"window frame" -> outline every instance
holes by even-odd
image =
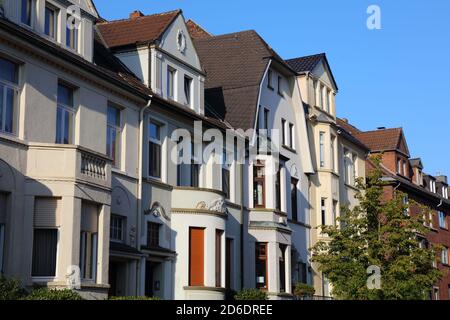
[[[280,97],[284,97],[283,91],[282,88],[282,83],[283,77],[279,75],[278,74],[277,89],[277,93]]]
[[[193,97],[193,78],[185,74],[184,77],[184,82],[183,84],[184,86],[185,104],[186,105],[190,107],[192,107],[193,103],[192,99]],[[186,86],[188,83],[188,89]]]
[[[255,242],[255,278],[256,276],[255,287],[258,289],[265,291],[267,291],[269,287],[268,270],[268,243],[262,242]],[[258,282],[258,273],[257,271],[258,267],[258,263],[260,263],[264,266],[265,272],[264,278],[264,282]],[[260,254],[261,252],[260,248],[264,248],[264,254]],[[263,284],[261,285],[258,284]]]
[[[178,70],[173,67],[169,65],[167,67],[167,99],[175,101],[176,99],[176,85],[177,71]]]
[[[265,208],[266,206],[266,201],[265,196],[266,198],[266,193],[265,188],[266,190],[266,185],[265,162],[261,160],[257,160],[253,166],[253,206],[256,208]],[[257,196],[259,196],[259,194],[257,188],[258,183],[261,183],[262,187],[261,194],[262,199],[262,203],[257,203]],[[258,169],[261,169],[263,173],[262,177],[258,177],[257,175]]]
[[[115,214],[111,214],[110,229],[110,241],[116,242],[119,243],[124,243],[125,241],[125,235],[126,227],[125,229],[126,223],[126,217],[121,215]],[[113,237],[114,231],[117,234],[121,233],[119,238]],[[115,221],[121,223],[119,224],[115,224]]]
[[[3,99],[1,109],[2,118],[0,121],[0,133],[10,135],[16,136],[18,132],[18,125],[20,97],[21,89],[19,84],[20,68],[20,64],[10,59],[0,56],[0,60],[2,60],[14,66],[14,83],[6,79],[0,79],[0,88],[3,87],[3,91],[2,93]],[[11,131],[6,131],[6,119],[8,111],[8,102],[7,104],[8,96],[8,90],[11,90],[13,94],[13,101],[10,112],[11,114]]]
[[[268,69],[268,81],[267,85],[268,89],[272,90],[273,91],[274,91],[273,82],[273,71],[270,69]]]
[[[35,5],[36,5],[35,0],[21,0],[20,7],[20,23],[24,26],[29,28],[33,28],[34,23],[34,19]],[[23,9],[24,3],[27,7],[27,15],[26,19],[29,19],[29,22],[24,21],[24,7]]]
[[[294,221],[299,221],[298,216],[298,189],[299,179],[295,178],[296,177],[291,177],[291,181],[290,185],[291,189],[290,190],[291,194],[290,198],[291,202],[291,219]],[[294,204],[295,202],[295,206],[294,208]]]
[[[58,41],[58,18],[61,10],[49,2],[47,1],[45,2],[44,11],[44,34],[50,39],[54,41]],[[50,27],[50,23],[49,26],[49,32],[48,34],[46,30],[47,28],[47,10],[52,11],[53,11],[53,34],[51,34]]]
[[[151,248],[156,247],[160,247],[161,229],[161,224],[151,221],[147,221],[146,228],[147,226],[146,238],[147,236],[147,244],[146,242],[147,247]]]
[[[325,137],[326,133],[324,131],[320,131],[319,134],[319,162],[320,168],[325,168]]]
[[[227,163],[229,156],[227,150],[223,150],[222,161],[222,189],[222,193],[223,191],[227,200],[231,199],[231,170],[232,164],[227,164]],[[227,180],[223,179],[227,176]],[[228,182],[227,183],[227,184],[224,183]]]
[[[148,124],[148,177],[153,179],[162,180],[163,158],[163,144],[164,144],[162,136],[162,131],[164,124],[153,118],[150,118]],[[153,175],[154,171],[153,173],[151,169],[150,170],[152,161],[151,157],[152,153],[151,145],[150,144],[159,146],[159,164],[157,170],[160,175]],[[150,127],[152,124],[158,127],[158,132],[159,138],[154,138],[150,136],[151,132]]]
[[[108,103],[107,108],[107,145],[106,143],[107,150],[106,154],[114,161],[112,163],[113,167],[120,168],[121,164],[122,130],[123,123],[122,120],[122,113],[123,109],[117,106],[112,103]],[[115,109],[116,113],[117,111],[116,116],[118,116],[118,123],[114,124],[110,123],[108,117],[110,109]],[[114,144],[111,135],[115,132],[116,142]],[[108,139],[111,139],[110,144],[110,150],[108,150]],[[116,145],[115,154],[113,154],[113,145]]]
[[[321,225],[326,225],[327,219],[326,220],[327,211],[327,207],[326,202],[327,204],[327,198],[321,198],[320,202],[321,214]]]
[[[449,248],[444,246],[444,247],[441,251],[441,264],[446,265],[446,266],[449,265]]]
[[[440,228],[443,229],[448,230],[447,214],[446,213],[442,211],[438,211],[439,225]]]
[[[79,28],[75,27],[74,26],[71,30],[67,24],[66,27],[66,47],[71,50],[77,53],[78,53],[79,50],[80,38]],[[66,14],[66,25],[70,16],[69,14]]]
[[[53,279],[57,278],[58,274],[58,263],[59,249],[60,231],[58,227],[37,227],[33,226],[33,239],[32,256],[32,260],[31,277],[34,279]],[[35,261],[34,257],[35,253],[36,237],[36,231],[53,231],[55,234],[55,252],[54,267],[54,271],[52,275],[43,275],[39,274],[37,276],[34,272],[34,261]]]
[[[57,101],[56,124],[55,140],[55,144],[69,145],[75,143],[74,139],[75,131],[75,118],[76,114],[75,99],[74,101],[76,88],[64,82],[60,81],[58,83]],[[69,90],[72,107],[63,103],[59,102],[59,87],[63,87]],[[67,113],[69,116],[69,127],[67,130],[68,132],[67,143],[64,142],[65,137],[66,125],[66,121],[65,117]],[[62,121],[59,126],[61,136],[58,138],[58,119],[59,121],[58,112],[61,111]]]

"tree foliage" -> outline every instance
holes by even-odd
[[[341,215],[336,226],[321,226],[321,231],[326,240],[318,242],[312,249],[313,256],[312,261],[319,264],[319,269],[332,285],[332,293],[338,299],[369,300],[411,299],[412,300],[427,299],[432,286],[442,276],[439,270],[433,267],[438,247],[419,246],[420,235],[424,235],[429,231],[424,226],[422,217],[427,216],[431,213],[430,209],[410,200],[408,204],[404,202],[405,194],[396,191],[392,200],[383,201],[383,191],[386,184],[383,180],[379,157],[372,160],[376,168],[370,171],[366,180],[359,179],[357,183],[359,191],[356,196],[359,204],[352,208],[342,208]],[[380,289],[370,289],[367,284],[369,276],[367,269],[371,266],[380,267],[381,277]],[[408,215],[408,206],[419,208],[419,214]]]

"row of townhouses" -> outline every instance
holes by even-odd
[[[398,189],[436,210],[437,214],[429,220],[430,234],[424,237],[423,245],[439,243],[445,246],[436,267],[448,270],[448,250],[450,246],[448,185],[446,177],[425,175],[421,159],[411,159],[402,129],[384,129],[364,133],[336,115],[335,98],[338,88],[325,54],[283,60],[254,30],[214,36],[191,20],[186,22],[180,10],[146,16],[135,10],[124,20],[108,21],[100,17],[91,0],[2,0],[0,4],[0,270],[5,276],[19,278],[24,287],[43,286],[62,288],[75,285],[86,298],[103,299],[109,296],[153,296],[165,299],[225,299],[228,292],[249,288],[265,289],[271,299],[290,299],[295,283],[313,284],[318,296],[331,297],[330,285],[310,259],[309,248],[323,238],[319,226],[334,224],[342,206],[355,206],[356,178],[365,176],[370,164],[366,159],[369,154],[383,153],[383,172],[390,183],[385,194],[387,198]],[[450,277],[446,276],[433,289],[433,299],[449,299]]]

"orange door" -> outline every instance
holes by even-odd
[[[189,282],[189,286],[204,286],[204,228],[190,228],[190,244],[189,267],[189,275],[190,273]]]

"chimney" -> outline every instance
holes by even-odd
[[[136,10],[129,14],[130,19],[135,19],[141,17],[145,16],[144,15],[141,11]]]
[[[342,118],[342,120],[343,122],[348,124],[349,122],[347,118]]]
[[[387,128],[385,127],[378,127],[377,130],[384,130]]]

